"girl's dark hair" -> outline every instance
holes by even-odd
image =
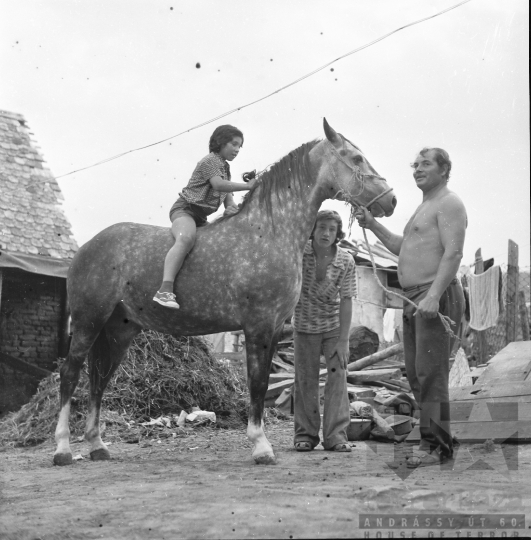
[[[216,128],[210,138],[209,145],[209,152],[219,153],[222,147],[229,142],[235,137],[241,137],[243,146],[243,139],[244,141],[243,133],[237,128],[231,125],[221,125]]]
[[[314,233],[318,222],[324,220],[332,220],[336,221],[338,227],[337,232],[336,238],[333,245],[337,245],[346,235],[342,228],[342,220],[340,216],[336,211],[330,210],[323,210],[318,212],[315,223],[310,236],[310,240],[314,238]]]

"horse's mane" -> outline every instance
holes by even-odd
[[[282,158],[261,175],[260,180],[245,196],[240,206],[238,213],[231,216],[221,216],[211,223],[217,223],[221,222],[248,211],[250,202],[258,198],[259,206],[264,209],[267,216],[272,219],[272,210],[275,197],[277,205],[282,205],[286,195],[290,192],[295,193],[300,193],[302,183],[307,176],[309,165],[308,153],[320,141],[316,140],[305,143]]]

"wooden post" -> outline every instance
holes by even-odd
[[[507,290],[506,291],[506,343],[515,342],[517,335],[517,316],[518,312],[517,308],[518,302],[519,277],[518,262],[518,245],[513,241],[509,239],[508,246]]]
[[[526,299],[524,291],[520,290],[518,295],[519,303],[518,301],[519,307],[520,321],[522,332],[522,341],[530,341],[529,315],[526,303]]]
[[[483,364],[487,362],[488,358],[488,344],[487,340],[486,331],[477,331],[479,354],[478,364]],[[479,248],[475,254],[475,268],[474,273],[477,275],[483,273],[484,269],[484,261],[483,263],[481,248]]]

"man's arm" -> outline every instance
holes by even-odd
[[[439,300],[443,293],[454,278],[459,268],[463,254],[463,250],[467,221],[466,211],[464,205],[456,195],[452,194],[441,201],[441,207],[437,215],[437,224],[441,242],[444,252],[438,267],[436,276],[425,298],[420,302],[416,313],[425,318],[433,318],[437,316],[439,305]]]
[[[225,180],[219,176],[215,176],[212,178],[210,178],[209,182],[216,191],[222,192],[226,192],[230,193],[236,191],[247,191],[253,188],[257,180],[256,178],[247,182],[249,183],[235,182]]]
[[[399,255],[403,240],[403,236],[397,235],[393,233],[376,220],[366,208],[362,207],[356,211],[355,216],[360,226],[367,229],[371,230],[390,252],[398,256]]]

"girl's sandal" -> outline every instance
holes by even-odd
[[[314,449],[313,448],[309,442],[298,442],[294,444],[296,451],[301,452],[306,452],[311,451]]]
[[[340,452],[351,452],[352,450],[350,445],[346,443],[339,443],[330,448],[331,451]]]

